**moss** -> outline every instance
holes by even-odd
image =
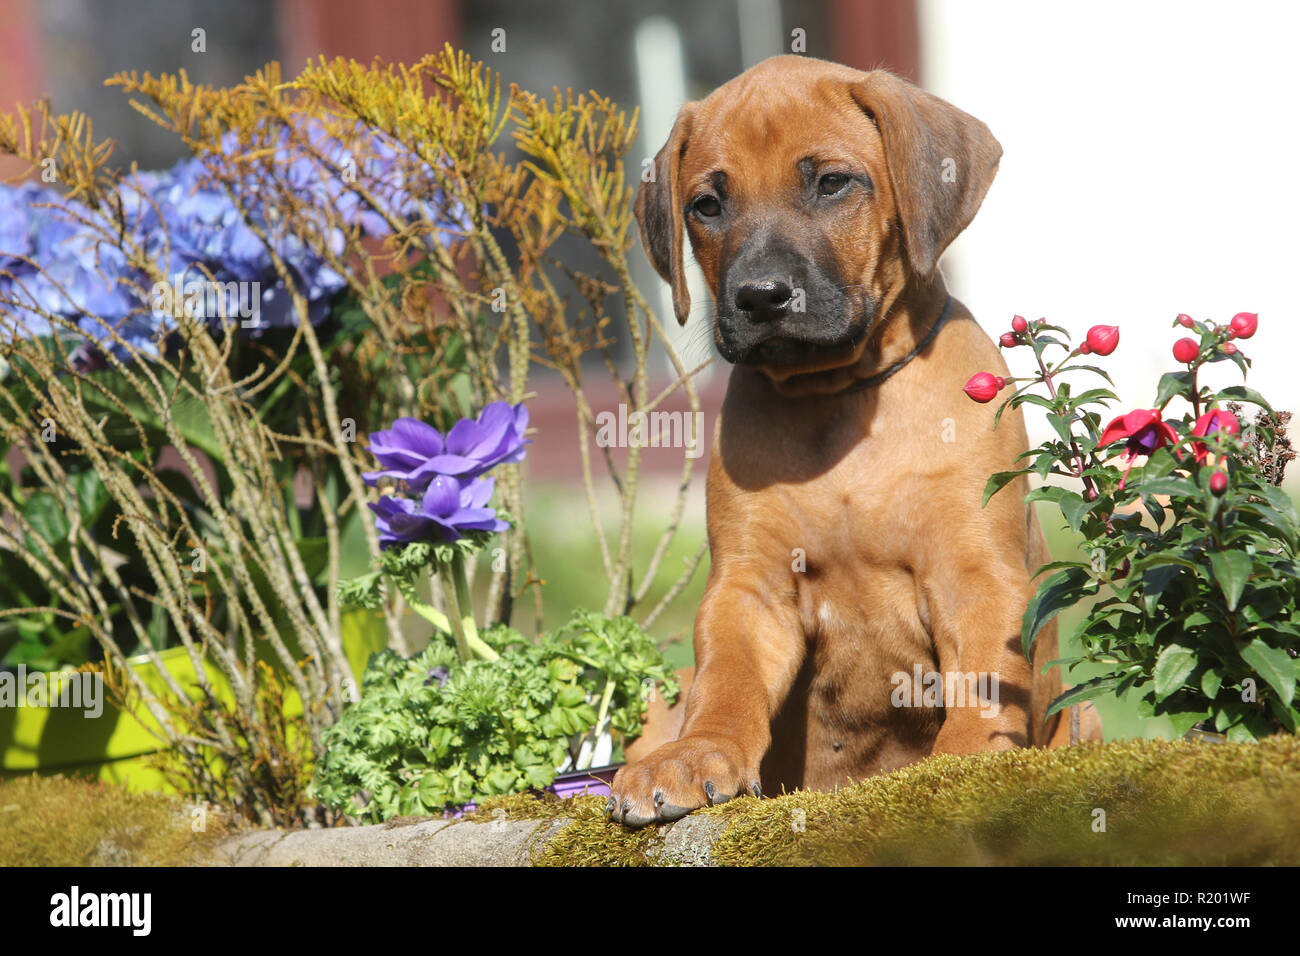
[[[503,810],[507,819],[518,820],[547,820],[570,815],[569,802],[550,794],[539,795],[524,793],[484,798],[475,811],[461,818],[464,822],[479,823],[491,823],[501,818],[500,814]]]
[[[172,797],[151,793],[134,795],[118,785],[66,777],[33,775],[0,781],[0,866],[67,866],[176,865],[192,862],[206,841],[225,835],[229,830],[223,816],[209,810],[202,833],[192,832],[190,810]]]
[[[1157,741],[1130,741],[1047,751],[1020,750],[961,757],[943,755],[829,794],[797,793],[762,805],[736,808],[712,853],[723,864],[940,864],[1227,865],[1300,862],[1300,827],[1291,810],[1300,794],[1300,741],[1289,736],[1254,745],[1212,745]]]
[[[961,757],[945,755],[829,793],[801,791],[766,800],[744,798],[699,812],[726,824],[712,848],[712,858],[723,865],[975,865],[986,864],[1183,865],[1300,864],[1300,822],[1293,810],[1300,802],[1300,739],[1280,736],[1259,744],[1213,745],[1158,741],[1129,741],[1053,750],[1018,750]],[[537,851],[535,862],[544,865],[651,865],[662,860],[663,830],[628,831],[603,819],[604,798],[588,797],[558,804],[525,797],[502,807],[510,817],[534,819],[571,816],[573,821]]]
[[[572,822],[544,844],[534,855],[533,864],[539,866],[621,866],[654,865],[663,843],[663,831],[657,828],[634,830],[610,824],[605,817],[606,796],[583,796],[564,801],[568,806],[564,815],[572,818]]]
[[[829,793],[803,791],[768,799],[743,798],[698,812],[718,825],[710,858],[725,865],[1056,864],[1115,865],[1300,865],[1300,737],[1276,737],[1258,744],[1208,745],[1158,741],[1129,741],[1053,750],[1018,750],[962,757],[942,756]],[[223,833],[223,823],[210,815],[207,833],[192,834],[187,809],[169,798],[153,794],[132,795],[115,786],[59,778],[26,777],[0,784],[0,865],[89,865],[109,863],[183,863],[193,859],[203,842]],[[650,865],[675,862],[665,827],[633,831],[606,822],[603,797],[587,796],[564,801],[517,795],[491,799],[462,822],[469,825],[507,820],[569,820],[559,831],[539,825],[532,860],[539,865]],[[1103,810],[1105,830],[1093,828]]]

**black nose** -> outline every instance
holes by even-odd
[[[793,292],[791,285],[784,280],[767,278],[744,283],[737,289],[734,300],[737,309],[750,313],[750,318],[756,321],[763,321],[781,317],[786,314]]]

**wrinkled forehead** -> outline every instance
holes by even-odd
[[[842,163],[866,172],[875,172],[884,155],[883,144],[875,124],[852,97],[848,77],[828,76],[812,79],[787,79],[777,75],[733,87],[729,83],[698,104],[679,172],[679,184],[686,193],[723,182],[729,192],[739,195],[799,183],[802,165],[811,162],[814,168],[830,163]]]

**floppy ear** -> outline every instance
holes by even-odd
[[[671,286],[675,314],[679,324],[685,325],[691,303],[684,268],[683,252],[684,212],[679,198],[678,173],[680,159],[686,148],[691,125],[693,104],[686,104],[680,112],[667,142],[656,155],[653,166],[653,179],[642,183],[634,206],[643,245],[654,268]]]
[[[931,277],[944,250],[973,219],[995,175],[1003,149],[983,122],[886,71],[874,71],[851,88],[855,101],[872,116],[880,131],[910,264],[915,272],[925,278]]]

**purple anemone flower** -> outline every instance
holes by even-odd
[[[503,400],[484,407],[477,420],[462,419],[444,436],[432,426],[412,418],[399,418],[390,429],[370,434],[370,451],[378,459],[382,470],[363,474],[366,483],[373,486],[385,479],[396,481],[412,492],[421,492],[436,475],[452,476],[465,480],[475,478],[498,464],[518,462],[524,458],[527,441],[523,436],[528,423],[528,411],[522,404],[512,406]]]
[[[385,548],[421,540],[458,540],[466,531],[475,530],[498,532],[509,527],[505,521],[497,517],[495,510],[486,506],[494,490],[495,478],[483,478],[462,482],[453,477],[440,475],[431,479],[421,501],[385,496],[368,505],[376,515],[376,527],[379,533],[381,547]]]

